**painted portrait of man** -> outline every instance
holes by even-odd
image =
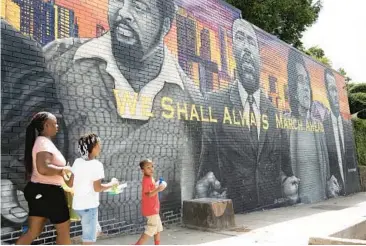
[[[102,153],[100,157],[105,166],[106,179],[116,178],[122,182],[128,182],[128,186],[120,196],[109,196],[105,193],[101,197],[101,216],[103,220],[116,218],[116,214],[123,216],[118,220],[135,221],[140,213],[140,171],[138,167],[139,160],[150,158],[156,163],[157,176],[164,178],[169,185],[161,199],[163,211],[174,211],[179,209],[181,199],[192,198],[194,189],[193,181],[196,170],[196,159],[199,155],[199,143],[194,139],[200,135],[199,122],[178,119],[173,111],[176,103],[184,103],[193,104],[201,100],[201,94],[185,74],[164,44],[164,38],[170,30],[175,17],[176,7],[173,0],[128,0],[122,1],[108,0],[108,17],[110,30],[100,37],[89,39],[65,39],[57,40],[44,47],[48,67],[57,80],[57,92],[63,105],[65,122],[68,131],[69,155],[70,163],[77,155],[76,141],[83,133],[94,132],[100,136],[102,143]],[[187,184],[182,188],[181,183]]]
[[[317,132],[294,129],[289,131],[290,150],[291,156],[291,162],[294,174],[301,180],[299,184],[299,201],[303,203],[312,203],[326,199],[327,182],[329,181],[329,169],[327,149],[323,132]],[[290,49],[288,56],[287,72],[288,76],[288,87],[291,92],[289,96],[290,100],[289,103],[291,110],[291,117],[299,122],[303,127],[309,123],[313,123],[313,119],[311,113],[313,105],[313,91],[311,85],[311,78],[303,56],[300,52],[294,49]]]
[[[232,199],[235,212],[241,212],[263,207],[277,203],[278,199],[283,197],[281,188],[293,186],[295,190],[295,197],[297,192],[297,179],[292,172],[286,134],[275,126],[275,116],[276,110],[260,88],[260,50],[257,36],[253,26],[243,19],[236,19],[233,25],[233,53],[235,58],[237,74],[236,79],[228,88],[218,92],[209,94],[208,99],[208,105],[215,105],[215,112],[217,112],[218,124],[204,126],[203,152],[198,180],[196,187],[197,197],[225,197]],[[223,118],[223,111],[225,107],[232,115],[230,120]],[[240,120],[242,115],[247,116],[245,121]]]
[[[341,112],[339,96],[339,92],[337,86],[336,78],[332,70],[326,69],[324,73],[324,80],[327,91],[327,94],[330,106],[330,112],[324,121],[324,128],[327,142],[330,172],[331,177],[333,182],[329,185],[328,194],[329,197],[335,197],[341,195],[347,195],[359,191],[360,187],[359,186],[357,168],[357,161],[356,157],[352,123],[351,121],[343,118]]]

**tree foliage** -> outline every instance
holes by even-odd
[[[317,46],[313,46],[307,50],[303,50],[303,52],[317,60],[327,66],[330,67],[332,66],[332,64],[331,60],[327,57],[326,58],[325,53],[323,49]]]
[[[354,134],[356,145],[357,150],[358,164],[361,165],[366,166],[366,120],[364,119],[354,118],[356,119],[353,119]]]
[[[348,97],[350,108],[351,115],[352,114],[357,114],[357,117],[362,119],[366,119],[366,83],[350,83],[352,84],[348,84],[347,89],[348,87]]]
[[[350,111],[353,115],[352,122],[353,120],[354,133],[357,151],[358,161],[359,165],[366,165],[366,83],[347,83],[348,96]]]
[[[352,79],[348,76],[347,75],[347,74],[344,68],[339,68],[338,71],[340,74],[344,76],[347,83],[351,81]]]
[[[302,47],[301,37],[302,39],[302,33],[316,21],[319,15],[322,5],[320,0],[226,0],[226,1],[242,11],[243,18],[266,31],[278,37],[282,40],[298,48]]]

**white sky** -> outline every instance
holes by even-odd
[[[326,55],[332,62],[333,68],[337,70],[338,68],[343,67],[353,82],[366,82],[366,0],[323,0],[323,8],[316,23],[305,32],[302,40],[306,48],[317,45],[323,49]]]

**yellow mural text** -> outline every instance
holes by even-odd
[[[276,114],[276,127],[279,128],[293,130],[303,131],[320,132],[324,132],[324,128],[322,123],[314,121],[308,121],[310,120],[305,121],[290,117],[286,116],[284,116],[281,114]]]
[[[213,116],[217,115],[221,115],[220,119],[222,124],[244,127],[256,126],[265,130],[269,130],[269,120],[267,114],[260,114],[258,122],[256,119],[256,115],[247,113],[233,108],[225,107],[219,112],[213,112],[213,107],[209,106],[198,105],[175,101],[169,97],[163,97],[160,102],[161,112],[161,117],[167,119],[175,119],[189,121],[194,121],[214,123],[218,123],[218,119]],[[143,96],[133,92],[123,91],[115,89],[114,93],[116,100],[117,108],[119,115],[128,117],[128,115],[135,116],[136,114],[146,117],[155,117],[151,110],[153,103],[153,98],[151,97]],[[324,132],[324,128],[322,123],[314,121],[304,121],[300,120],[280,114],[275,114],[275,128],[303,131],[320,132]]]
[[[146,117],[153,117],[153,114],[150,109],[153,101],[154,100],[150,97],[145,96],[141,95],[139,97],[138,93],[125,91],[115,89],[113,90],[116,101],[117,107],[117,108],[119,115],[123,115],[128,114],[132,116],[139,114]],[[137,112],[138,107],[141,111]]]
[[[268,117],[266,114],[262,114],[258,117],[260,118],[259,127],[254,114],[254,113],[248,114],[250,113],[245,113],[244,111],[240,111],[233,109],[229,109],[228,107],[224,107],[223,118],[223,124],[236,125],[236,126],[249,127],[253,125],[254,126],[263,128],[264,130],[268,130],[269,126]]]
[[[163,110],[162,113],[162,117],[167,119],[171,119],[176,118],[180,120],[195,121],[208,122],[217,123],[217,119],[213,118],[213,112],[211,107],[198,106],[194,104],[191,104],[176,102],[170,97],[163,97],[161,101],[161,106]]]

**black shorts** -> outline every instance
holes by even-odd
[[[42,217],[49,219],[52,224],[58,224],[66,222],[70,219],[69,211],[66,198],[64,191],[61,186],[29,182],[26,186],[24,190],[24,196],[28,203],[29,209],[29,216],[33,216]]]

